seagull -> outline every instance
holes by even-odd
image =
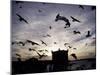
[[[36,51],[39,56],[39,60],[40,59],[44,57],[47,57],[47,54],[46,56],[44,52],[42,55],[40,54]]]
[[[33,44],[31,45],[36,45],[41,46],[39,44],[30,40],[26,40],[26,42]]]
[[[81,32],[79,31],[73,31],[74,34],[81,34]]]
[[[73,22],[80,22],[78,23],[82,22],[72,16],[69,17],[71,17]]]
[[[35,49],[29,48],[29,51],[37,51]]]
[[[67,45],[70,43],[64,43],[65,48],[66,46]]]
[[[28,24],[27,20],[25,20],[22,16],[17,13],[15,14],[19,17],[19,21],[22,21]]]
[[[71,56],[77,60],[77,58],[76,54],[72,53]]]
[[[44,42],[45,41],[40,40],[42,43],[43,44],[46,46],[48,45]]]
[[[22,44],[22,46],[25,46],[25,43],[24,43],[20,41],[19,40],[18,44]]]
[[[61,14],[57,14],[55,21],[56,22],[59,20],[61,20],[67,23],[64,25],[67,25],[63,28],[71,27],[69,26],[71,25],[69,21],[66,17],[62,16],[59,15]]]
[[[67,47],[71,48],[73,47],[69,46]]]

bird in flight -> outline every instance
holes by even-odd
[[[77,60],[77,58],[76,54],[72,53],[71,56],[75,59]]]
[[[80,7],[83,11],[84,9],[83,5],[79,5],[79,9]]]
[[[57,42],[54,42],[54,44],[57,44]]]
[[[72,48],[75,50],[77,50],[77,48]]]
[[[19,42],[15,41],[11,43],[13,44],[11,45],[18,44],[18,43]]]
[[[63,28],[71,27],[69,26],[71,25],[69,21],[66,17],[62,16],[59,15],[61,14],[57,14],[55,21],[56,22],[59,20],[61,20],[67,23],[64,25],[67,25]]]
[[[15,14],[19,17],[19,21],[22,21],[28,24],[28,21],[23,18],[22,16],[17,13]]]
[[[44,42],[45,41],[40,40],[42,43],[43,44],[46,46],[48,45]]]
[[[39,44],[30,40],[26,40],[26,43],[31,43],[32,45],[36,45],[41,46]]]
[[[18,44],[22,44],[20,45],[25,46],[25,45],[26,44],[21,41],[19,41]]]
[[[73,31],[74,34],[81,34],[81,32],[79,31]]]
[[[67,46],[70,48],[72,48],[72,46]]]
[[[78,23],[82,22],[72,16],[69,17],[71,17],[73,22],[80,22]]]
[[[50,25],[49,27],[50,31],[52,28]]]
[[[37,51],[35,49],[29,48],[29,51]]]
[[[42,55],[36,51],[36,52],[39,56],[39,60],[40,59],[44,57],[48,57],[47,56],[44,52]]]
[[[64,43],[65,48],[66,46],[67,45],[70,43]]]
[[[86,37],[90,37],[91,35],[90,36],[90,31],[88,31]]]
[[[39,52],[43,52],[45,50],[38,50]]]

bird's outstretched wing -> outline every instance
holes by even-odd
[[[72,16],[69,17],[71,17],[73,22],[81,22],[81,21],[77,19]]]
[[[23,18],[22,16],[17,13],[16,14],[19,18],[20,21],[23,21],[28,24],[28,21]]]
[[[43,44],[46,46],[48,45],[44,42],[45,41],[40,40],[42,43]]]

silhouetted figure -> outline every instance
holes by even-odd
[[[30,40],[26,40],[26,42],[33,44],[31,45],[36,45],[41,46],[39,44]]]
[[[26,20],[20,15],[16,13],[16,14],[19,18],[19,21],[22,21],[28,24],[27,20]]]
[[[37,51],[35,49],[29,48],[29,51]]]
[[[40,40],[42,43],[43,44],[46,46],[48,45],[44,42],[45,41]]]
[[[91,10],[96,10],[96,6],[91,6]]]
[[[80,7],[83,11],[84,9],[83,5],[79,5],[79,9]]]
[[[90,36],[90,31],[88,31],[86,37],[90,37],[91,35]]]
[[[75,59],[77,60],[77,58],[76,54],[72,53],[71,56]]]
[[[17,54],[15,55],[19,57],[17,58],[20,63],[21,61],[21,55],[16,53]]]
[[[80,22],[78,23],[82,22],[72,16],[69,17],[71,17],[73,22]]]
[[[25,46],[25,43],[24,43],[20,41],[17,43],[20,44],[23,46]]]
[[[50,25],[49,27],[50,31],[52,28]]]
[[[66,22],[66,26],[64,28],[70,27],[70,25],[71,25],[69,21],[66,17],[62,16],[59,15],[61,14],[57,14],[55,21],[56,22],[59,20],[61,20],[65,22]]]
[[[81,34],[81,32],[79,31],[73,31],[74,34]]]

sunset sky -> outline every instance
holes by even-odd
[[[91,10],[91,6],[84,6],[84,9],[79,8],[79,5],[65,4],[58,4],[50,3],[44,4],[40,2],[27,2],[16,4],[13,0],[12,5],[12,32],[11,30],[12,36],[12,41],[20,41],[24,42],[27,40],[31,40],[35,42],[40,44],[40,46],[33,46],[30,44],[25,44],[25,46],[17,45],[12,45],[12,54],[13,60],[16,60],[17,55],[16,57],[15,53],[16,53],[20,54],[23,60],[26,59],[30,58],[34,56],[34,57],[38,58],[38,56],[36,52],[34,51],[30,51],[27,49],[32,48],[33,48],[37,50],[47,49],[50,52],[46,52],[44,51],[48,56],[41,59],[43,60],[51,60],[51,51],[57,51],[58,49],[58,48],[66,50],[69,49],[69,60],[73,60],[73,59],[70,55],[71,53],[75,53],[77,55],[78,59],[93,58],[95,57],[95,41],[97,40],[93,39],[96,35],[96,12],[95,10]],[[65,29],[64,26],[65,26],[65,22],[63,21],[59,21],[55,22],[56,15],[59,13],[62,16],[64,16],[70,20],[71,26],[70,27]],[[23,18],[27,20],[29,24],[19,21],[19,17],[15,14],[17,13],[20,14]],[[76,22],[72,22],[72,20],[70,16],[72,16],[76,18],[81,21],[80,23]],[[80,33],[82,34],[73,34],[73,32],[74,30],[82,32]],[[91,37],[86,37],[88,29],[90,31]],[[46,44],[47,42],[47,46],[43,45],[40,40],[43,40]],[[50,37],[42,37],[48,34],[52,36]],[[70,43],[65,48],[64,43]],[[70,49],[68,47],[69,45],[73,47]],[[49,29],[49,26],[53,27],[51,28],[53,29]],[[77,50],[74,50],[73,48],[77,48]],[[57,44],[54,44],[54,42],[57,42]],[[23,8],[18,8],[21,6]],[[40,54],[42,54],[41,52]]]

